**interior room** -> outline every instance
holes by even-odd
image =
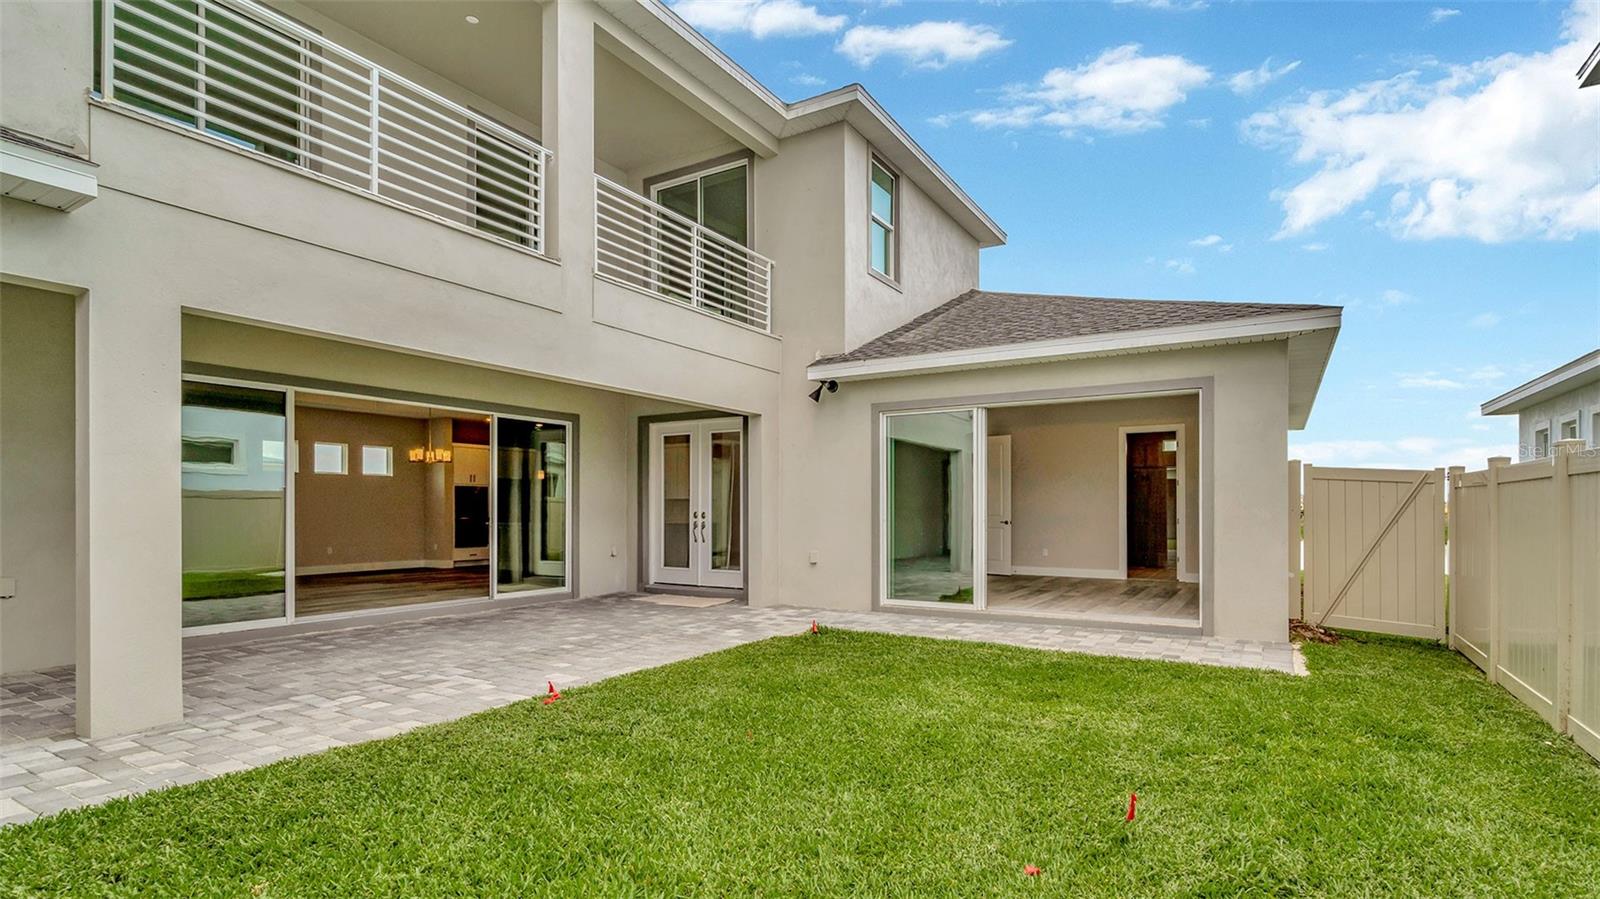
[[[1194,627],[1200,623],[1198,395],[1188,394],[888,414],[884,421],[885,599],[891,602],[926,602],[979,610],[1155,626]],[[985,590],[973,590],[980,571]],[[985,435],[980,454],[975,433]]]
[[[295,395],[295,440],[298,458],[295,479],[295,611],[301,617],[489,595],[490,479],[490,416],[385,401],[300,392]]]

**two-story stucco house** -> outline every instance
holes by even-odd
[[[1304,426],[1341,322],[1337,307],[1018,295],[979,289],[979,256],[1005,233],[861,86],[786,104],[656,1],[452,3],[433,0],[20,0],[3,4],[3,255],[0,270],[0,647],[6,672],[75,664],[79,730],[97,736],[179,719],[183,647],[505,604],[643,590],[720,594],[753,604],[937,612],[1283,640],[1287,431]]]

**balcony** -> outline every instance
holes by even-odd
[[[769,334],[773,261],[757,253],[598,174],[595,178],[596,199],[595,270],[597,276]]]
[[[545,252],[545,175],[551,153],[531,138],[337,44],[317,32],[249,0],[107,0],[103,3],[99,63],[103,99],[376,197],[490,239],[539,254]]]

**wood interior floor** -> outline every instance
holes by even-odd
[[[1154,619],[1167,619],[1193,625],[1199,621],[1198,585],[1166,579],[1130,578],[1126,580],[1014,575],[989,577],[987,584],[987,608],[998,611],[1063,614],[1130,623],[1148,623]]]
[[[295,611],[297,617],[384,608],[456,599],[483,598],[489,595],[489,568],[485,565],[468,567],[446,568],[415,568],[380,571],[300,575],[296,576]]]

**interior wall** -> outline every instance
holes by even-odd
[[[1180,576],[1187,580],[1198,576],[1200,506],[1199,502],[1198,399],[1194,395],[996,408],[989,411],[989,433],[1012,435],[1012,559],[1018,574],[1054,574],[1088,577],[1118,577],[1122,533],[1119,528],[1120,428],[1126,426],[1180,424],[1184,425],[1185,557],[1180,560]]]
[[[902,440],[894,442],[892,530],[894,560],[905,560],[944,555],[949,545],[949,536],[946,532],[947,478],[945,463],[952,453]]]
[[[405,461],[406,449],[426,443],[426,420],[300,406],[296,408],[295,433],[298,456],[295,502],[296,571],[301,574],[330,570],[349,570],[420,567],[440,548],[425,545],[429,489],[439,485],[428,477],[431,466]],[[347,474],[314,474],[312,458],[315,442],[344,443],[347,447]],[[391,446],[395,459],[392,477],[361,474],[362,445]]]
[[[75,299],[66,295],[9,284],[0,284],[0,575],[16,580],[17,596],[0,601],[0,670],[11,673],[72,664],[75,656],[76,573],[75,568]]]

